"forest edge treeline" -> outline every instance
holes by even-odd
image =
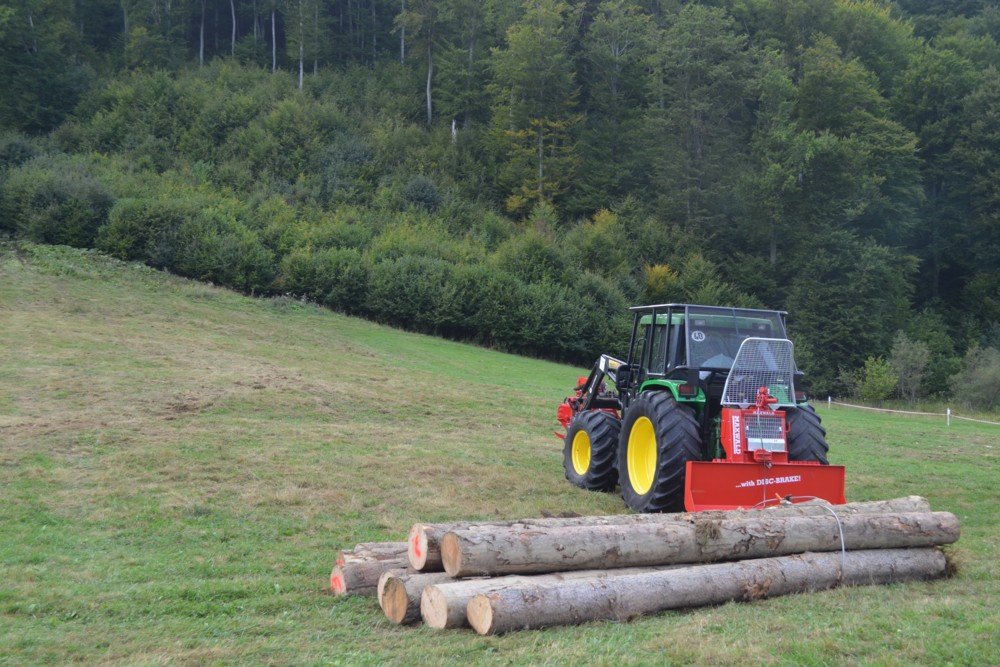
[[[878,400],[895,391],[907,399],[950,392],[990,409],[1000,398],[1000,10],[985,2],[749,0],[725,2],[382,0],[75,0],[18,0],[0,9],[0,230],[34,241],[88,247],[255,294],[289,294],[401,327],[559,360],[588,364],[598,352],[622,353],[628,304],[674,300],[788,309],[797,358],[818,393],[854,391]]]

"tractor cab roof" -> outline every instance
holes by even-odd
[[[695,312],[712,313],[734,316],[752,316],[756,313],[769,317],[778,314],[783,321],[788,311],[781,311],[765,309],[758,309],[731,307],[725,307],[693,304],[675,303],[667,303],[663,304],[641,305],[631,307],[630,311],[637,313],[647,312],[652,313],[664,314],[668,311],[675,315],[682,315],[690,310]]]
[[[668,303],[631,307],[635,317],[633,341],[637,361],[653,375],[667,375],[673,369],[685,367],[703,369],[726,370],[730,368],[743,340],[752,337],[785,339],[785,311],[711,306],[679,303]],[[663,334],[652,331],[663,329]]]

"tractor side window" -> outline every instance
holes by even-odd
[[[646,375],[646,371],[647,345],[651,327],[647,325],[640,328],[638,332],[639,336],[635,346],[635,355],[631,361],[640,368],[639,380],[644,382]]]
[[[649,369],[649,373],[659,375],[664,373],[666,361],[667,345],[667,327],[663,325],[653,327],[652,333],[652,356]]]
[[[678,324],[673,326],[672,345],[676,348],[672,356],[674,360],[673,366],[678,366],[687,365],[687,348],[685,334],[685,329],[683,324]]]

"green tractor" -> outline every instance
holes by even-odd
[[[619,486],[626,505],[639,512],[651,512],[762,507],[775,502],[818,498],[844,504],[844,468],[828,464],[825,430],[802,389],[802,376],[792,357],[792,343],[786,337],[784,312],[684,304],[664,304],[632,307],[634,318],[627,360],[601,355],[588,378],[580,378],[575,394],[560,405],[557,417],[565,429],[563,455],[566,478],[575,485],[589,490],[610,491]]]

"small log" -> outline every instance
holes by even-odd
[[[513,630],[582,623],[597,620],[619,621],[664,610],[725,603],[729,601],[747,601],[795,593],[823,590],[842,585],[883,584],[942,577],[946,570],[946,559],[939,549],[868,550],[840,553],[811,553],[730,563],[692,566],[671,571],[523,586],[475,596],[467,606],[468,623],[481,635],[505,633]]]
[[[335,566],[331,573],[331,591],[336,595],[352,594],[374,596],[376,595],[379,578],[385,571],[393,569],[405,569],[408,563],[404,556],[396,559],[375,560],[358,562],[349,562],[344,565]]]
[[[696,517],[695,521],[611,526],[588,526],[520,529],[498,528],[488,532],[465,530],[449,532],[442,538],[441,551],[446,572],[455,577],[507,574],[524,574],[574,570],[648,566],[768,557],[814,551],[924,547],[951,543],[958,539],[960,532],[958,519],[948,512],[924,513],[872,514],[779,517],[761,514],[753,518],[715,520]]]
[[[380,590],[379,595],[380,605],[387,618],[394,623],[403,625],[415,623],[420,620],[420,607],[421,595],[425,587],[436,584],[454,581],[450,576],[442,572],[432,573],[419,573],[409,568],[405,570],[392,570],[383,574],[379,583]]]
[[[359,543],[352,549],[338,551],[337,565],[344,565],[349,563],[375,560],[396,559],[407,556],[408,542],[373,542],[371,543]]]
[[[425,572],[444,571],[440,543],[445,533],[459,530],[468,530],[516,527],[549,528],[594,525],[616,525],[657,524],[681,521],[690,521],[697,518],[708,519],[736,518],[757,516],[762,512],[769,516],[812,516],[828,514],[831,509],[839,515],[856,514],[919,512],[930,512],[930,506],[927,500],[917,495],[887,500],[857,502],[843,505],[832,505],[824,501],[812,501],[790,505],[774,505],[764,509],[712,511],[697,513],[649,514],[630,514],[558,518],[544,518],[503,521],[438,523],[417,523],[412,526],[408,541],[408,558],[412,569]]]
[[[420,598],[420,612],[425,624],[434,629],[442,629],[468,626],[466,610],[471,599],[477,595],[523,586],[528,587],[545,583],[555,583],[580,579],[598,579],[610,576],[621,576],[629,574],[647,573],[677,568],[682,566],[666,566],[653,568],[622,568],[611,570],[593,570],[562,572],[547,575],[519,576],[514,575],[500,577],[456,580],[452,579],[425,586]]]
[[[396,576],[404,576],[416,572],[407,566],[406,568],[396,568],[388,570],[382,573],[379,578],[376,589],[376,597],[380,608],[384,610],[383,601],[385,586],[389,579]]]

